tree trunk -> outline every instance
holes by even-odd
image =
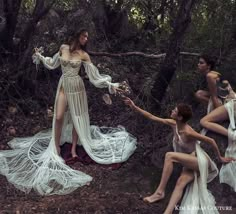
[[[5,27],[4,28],[1,33],[0,38],[0,42],[3,47],[8,50],[12,50],[13,48],[13,38],[15,33],[15,29],[17,24],[17,19],[18,15],[22,0],[4,0],[0,3],[3,7],[3,15],[6,21]]]
[[[45,0],[37,0],[36,3],[32,16],[23,33],[21,37],[20,43],[19,45],[20,51],[23,51],[27,49],[29,41],[35,31],[37,23],[47,14],[55,2],[55,0],[50,3],[49,5],[45,6]]]
[[[191,21],[191,12],[195,3],[196,3],[196,0],[183,0],[180,5],[178,13],[174,23],[173,31],[169,38],[169,41],[167,49],[166,56],[163,62],[161,63],[160,70],[156,77],[154,85],[152,90],[152,94],[157,103],[159,108],[160,108],[160,104],[164,96],[168,86],[172,78],[175,73],[177,66],[177,60],[180,53],[180,47],[183,41],[184,37],[184,35]]]

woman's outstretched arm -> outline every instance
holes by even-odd
[[[158,117],[142,109],[135,105],[133,101],[130,98],[126,97],[124,101],[126,105],[130,106],[133,109],[141,114],[147,118],[151,120],[165,124],[171,126],[173,126],[177,123],[172,119],[166,119]]]
[[[35,49],[35,53],[36,55],[47,69],[52,70],[58,68],[60,65],[60,52],[58,52],[52,57],[45,57],[37,50],[39,49]]]
[[[214,139],[200,134],[193,130],[189,130],[186,134],[186,136],[187,136],[199,141],[209,143],[212,147],[215,153],[218,157],[221,162],[224,163],[228,163],[232,161],[235,161],[236,159],[229,157],[225,157],[221,156],[219,149]]]
[[[84,62],[83,64],[85,69],[85,73],[86,73],[89,79],[89,80],[95,87],[100,88],[108,88],[110,94],[114,94],[121,89],[117,88],[119,87],[119,83],[113,83],[112,80],[111,76],[106,74],[100,74],[96,66],[93,65],[88,54],[86,52],[83,56],[83,60]]]

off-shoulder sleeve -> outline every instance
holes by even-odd
[[[36,53],[36,54],[39,58],[42,63],[43,63],[46,68],[51,70],[54,69],[58,68],[60,65],[60,55],[58,51],[53,57],[45,57],[39,53]]]
[[[103,74],[100,74],[96,66],[89,62],[83,62],[83,63],[85,70],[85,71],[89,78],[89,80],[95,87],[100,88],[108,88],[108,89],[111,94],[115,93],[115,88],[117,88],[119,87],[119,83],[113,83],[111,82],[112,80],[111,76]]]

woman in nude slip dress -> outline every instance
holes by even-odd
[[[194,207],[199,207],[210,206],[215,207],[215,199],[207,189],[207,183],[214,179],[218,175],[218,170],[215,164],[200,146],[200,142],[198,141],[209,143],[214,150],[217,156],[222,163],[228,163],[235,159],[222,157],[214,139],[202,135],[193,130],[187,122],[192,116],[192,111],[190,106],[185,104],[179,104],[172,110],[170,119],[165,119],[155,116],[148,112],[136,106],[132,100],[127,97],[124,101],[126,105],[130,106],[134,110],[145,116],[147,118],[156,122],[159,122],[169,126],[173,129],[174,136],[173,141],[174,152],[167,152],[165,156],[164,166],[160,183],[155,192],[150,196],[144,198],[143,200],[148,203],[151,203],[159,201],[165,197],[165,191],[167,183],[173,171],[174,163],[180,163],[183,167],[182,172],[177,182],[167,207],[164,213],[167,214],[172,213],[182,196],[184,188],[188,185],[187,189],[181,203],[181,207],[190,208],[187,210],[182,209],[181,213],[194,213]],[[203,213],[218,213],[217,208],[216,210],[207,210],[202,210]]]

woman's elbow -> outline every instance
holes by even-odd
[[[214,146],[216,145],[216,141],[212,138],[209,139],[209,145],[210,143],[213,147]]]
[[[200,124],[201,126],[205,128],[207,128],[207,125],[209,121],[208,121],[206,116],[202,118],[201,117]]]

